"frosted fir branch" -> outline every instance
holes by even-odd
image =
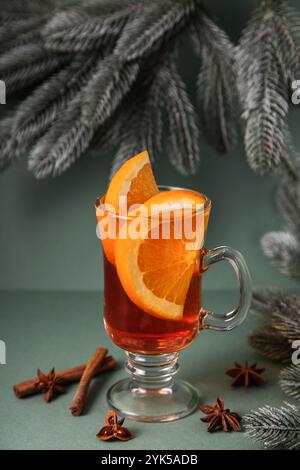
[[[19,36],[15,36],[11,38],[6,38],[6,40],[1,42],[0,47],[0,54],[2,55],[7,53],[13,49],[19,48],[19,47],[27,45],[34,43],[40,43],[42,38],[41,32],[42,28],[40,27],[35,28],[37,29],[33,29]]]
[[[113,114],[124,98],[131,89],[137,78],[140,69],[138,64],[134,63],[123,64],[114,55],[100,63],[98,68],[87,85],[82,100],[82,115],[84,120],[89,124],[92,120],[96,120],[98,127],[102,124]]]
[[[122,109],[118,109],[118,120],[115,115],[110,118],[102,125],[96,129],[95,134],[92,140],[91,144],[91,148],[99,155],[104,153],[113,147],[117,147],[116,146],[119,140],[122,117]]]
[[[33,17],[53,11],[57,7],[63,3],[63,0],[43,0],[41,3],[41,0],[1,0],[1,7],[0,18],[8,15],[12,15],[23,18],[26,17]]]
[[[126,60],[130,61],[139,59],[160,48],[164,42],[168,40],[184,28],[193,16],[199,3],[199,0],[186,0],[184,1],[178,0],[173,1],[167,0],[163,2],[154,2],[149,8],[145,9],[142,18],[138,15],[125,27],[121,36],[116,45],[115,54]]]
[[[239,114],[239,106],[236,82],[235,57],[235,52],[234,47],[226,33],[213,22],[207,15],[202,8],[197,15],[191,31],[192,35],[192,39],[196,53],[200,56],[202,63],[200,72],[197,79],[197,92],[201,130],[203,131],[211,145],[212,145],[221,153],[227,152],[235,145],[237,137],[237,122]]]
[[[16,18],[15,13],[11,16],[6,18],[0,24],[0,37],[1,43],[6,43],[12,39],[41,27],[47,21],[48,15],[24,17]]]
[[[283,370],[280,374],[279,382],[281,387],[284,392],[295,399],[300,400],[300,366],[292,365]]]
[[[285,405],[278,408],[272,407],[267,405],[249,413],[243,419],[246,435],[248,437],[262,443],[266,448],[273,448],[300,449],[300,410],[295,406],[286,402]]]
[[[109,119],[121,102],[123,97],[120,94],[126,88],[120,88],[120,93],[114,92],[112,103],[106,99],[105,93],[100,97],[100,101],[95,103],[98,107],[92,113],[89,109],[91,119],[87,119],[86,115],[83,115],[82,98],[72,102],[65,112],[65,115],[55,123],[53,127],[42,138],[34,148],[30,156],[29,167],[39,179],[50,175],[58,175],[64,171],[88,148],[92,141],[97,130]],[[95,96],[86,91],[91,89],[91,82],[92,78],[83,89],[82,96]],[[126,79],[126,75],[123,67],[122,84]],[[99,109],[99,103],[103,105],[102,112],[98,114]],[[128,68],[139,67],[135,64],[128,64]],[[113,82],[116,90],[119,85],[117,82]],[[111,82],[107,81],[109,87]],[[93,77],[98,77],[95,73]],[[96,94],[100,91],[96,89]],[[90,104],[94,106],[94,102]],[[84,103],[85,107],[88,104]]]
[[[25,88],[37,83],[42,79],[58,70],[66,61],[66,57],[56,56],[42,59],[34,63],[15,70],[2,75],[2,79],[3,79],[6,85],[6,90],[7,94],[11,94],[17,91]]]
[[[12,70],[13,71],[32,64],[37,61],[44,58],[47,53],[42,43],[31,43],[29,44],[21,45],[8,51],[8,52],[0,57],[0,73],[3,74],[7,73]]]
[[[261,240],[261,244],[263,251],[266,256],[277,269],[284,274],[296,278],[300,276],[300,245],[299,241],[292,233],[285,231],[279,231],[277,232],[269,232],[264,235]]]
[[[58,114],[58,111],[68,103],[75,95],[79,90],[85,86],[92,70],[96,63],[96,60],[99,54],[94,53],[88,59],[83,56],[79,56],[69,64],[56,73],[43,83],[19,105],[14,117],[14,133],[18,133],[20,137],[23,137],[29,127],[45,128],[46,124],[52,122]]]
[[[119,146],[118,150],[115,156],[111,172],[111,177],[115,173],[126,160],[132,156],[146,149],[148,150],[152,162],[159,158],[162,151],[162,139],[163,123],[162,110],[163,100],[160,79],[155,77],[149,85],[143,89],[139,91],[139,99],[132,106],[128,105],[127,112],[123,113],[119,130],[118,142]],[[129,95],[127,101],[131,101]]]
[[[296,236],[300,234],[300,185],[299,181],[292,182],[288,180],[282,184],[279,190],[276,198],[276,202],[280,213],[282,217],[285,222],[288,229]],[[300,251],[299,256],[300,258]]]
[[[0,121],[0,170],[4,169],[13,161],[14,157],[14,152],[11,151],[11,146],[10,142],[13,119],[10,115],[9,117],[5,118]]]
[[[262,314],[263,322],[249,337],[250,345],[255,348],[258,352],[267,357],[282,362],[290,362],[292,354],[292,342],[300,337],[300,299],[296,296],[268,289],[263,291],[255,291],[253,295],[252,306],[252,310]]]
[[[266,317],[267,314],[269,321],[274,328],[283,336],[287,338],[291,342],[300,337],[300,300],[297,296],[279,291],[269,289],[261,292],[255,290],[252,305],[255,310],[261,313]]]
[[[271,325],[265,324],[256,329],[250,334],[248,339],[250,346],[254,348],[259,354],[273,361],[284,363],[290,363],[291,357],[291,347],[289,341],[285,338],[274,328]]]
[[[286,141],[287,131],[286,117],[288,110],[288,101],[285,74],[278,52],[278,38],[274,29],[274,11],[265,7],[264,3],[258,8],[248,26],[243,32],[240,43],[237,49],[237,80],[240,97],[243,109],[243,116],[245,123],[245,143],[248,160],[253,169],[262,174],[280,165],[283,160],[288,160],[286,154],[288,146]]]
[[[81,105],[79,100],[75,98],[69,105],[65,112],[63,117],[51,127],[49,131],[40,139],[32,150],[29,159],[28,166],[29,170],[33,172],[37,178],[43,178],[50,175],[55,176],[60,174],[68,168],[81,154],[89,145],[93,137],[94,130],[92,126],[88,126],[83,123],[81,119]]]
[[[197,121],[197,115],[188,95],[185,85],[180,76],[177,70],[173,59],[170,59],[161,69],[158,75],[165,98],[165,108],[167,112],[168,130],[169,134],[168,147],[168,151],[171,163],[184,175],[194,174],[198,166],[200,159],[199,136],[199,127]]]
[[[53,51],[68,52],[76,52],[80,51],[93,50],[109,43],[114,43],[120,35],[123,28],[127,20],[126,16],[118,20],[114,19],[109,21],[103,21],[88,18],[78,24],[60,32],[48,35],[45,35],[45,44],[48,49]]]
[[[63,32],[79,25],[86,21],[91,20],[96,17],[98,21],[104,24],[111,24],[112,21],[116,21],[124,19],[134,12],[139,4],[139,0],[107,0],[99,2],[99,0],[91,1],[85,1],[86,2],[78,4],[78,7],[60,10],[56,13],[53,16],[48,22],[44,30],[44,34],[45,38],[56,34],[63,33]]]
[[[288,5],[286,1],[278,1],[273,4],[274,14],[274,28],[277,35],[278,53],[282,68],[284,70],[288,86],[292,80],[297,79],[300,72],[300,16],[298,11]]]

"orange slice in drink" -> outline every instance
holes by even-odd
[[[121,229],[115,248],[116,269],[121,283],[129,298],[144,311],[156,317],[171,320],[181,320],[186,297],[199,255],[200,249],[203,245],[205,231],[210,208],[205,196],[195,192],[186,190],[170,190],[156,195],[143,204],[147,211],[148,221],[138,237],[130,236],[128,226],[124,234],[125,226]],[[174,235],[174,227],[177,217],[183,217],[183,208],[188,206],[192,208],[191,216],[195,231],[199,230],[200,238],[195,246],[187,245],[193,240],[182,232],[182,236]],[[170,220],[170,236],[163,237],[162,226]],[[158,218],[149,217],[153,208],[157,208],[151,214],[160,214]],[[201,227],[195,226],[195,221],[200,221]]]
[[[115,174],[112,179],[105,197],[105,203],[110,204],[114,207],[117,213],[119,213],[119,207],[120,197],[127,197],[127,208],[135,204],[143,203],[150,198],[159,192],[153,174],[148,152],[144,151],[139,154],[127,160]]]
[[[121,197],[126,201],[128,209],[135,204],[141,204],[159,192],[153,174],[148,152],[144,151],[139,154],[127,160],[115,174],[111,181],[105,197],[105,205],[114,209],[117,215],[119,213]],[[103,249],[108,260],[115,265],[115,237],[107,238],[102,237],[102,243]],[[118,219],[112,220],[114,216],[109,215],[107,219],[109,223],[115,223],[118,231]],[[98,223],[108,213],[105,213],[98,217]]]

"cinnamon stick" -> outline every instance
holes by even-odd
[[[76,392],[71,403],[70,408],[73,416],[80,416],[83,410],[86,398],[90,383],[95,373],[96,368],[98,367],[99,363],[101,364],[105,357],[107,350],[103,348],[98,348],[93,355],[86,367],[84,371],[79,384]]]
[[[82,364],[71,368],[65,369],[56,373],[57,377],[61,378],[61,384],[65,385],[77,382],[81,379],[83,373],[87,366],[87,364]],[[13,388],[15,395],[19,398],[23,398],[32,395],[37,394],[42,392],[38,389],[36,385],[38,381],[37,377],[32,379],[16,384]],[[99,363],[97,367],[94,372],[95,376],[100,374],[108,370],[112,369],[117,366],[117,362],[112,356],[108,356],[103,359],[102,363]]]

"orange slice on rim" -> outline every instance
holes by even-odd
[[[144,311],[156,317],[171,320],[178,320],[182,319],[185,300],[203,242],[210,208],[204,195],[189,190],[170,190],[156,195],[147,201],[144,205],[149,215],[154,206],[163,214],[170,216],[170,238],[164,238],[162,230],[163,224],[161,216],[152,223],[148,223],[136,240],[125,233],[120,233],[115,245],[115,257],[117,273],[120,281],[129,298]],[[203,232],[196,248],[187,248],[187,243],[193,241],[184,237],[174,236],[173,228],[177,217],[183,217],[182,209],[188,205],[194,209],[191,216],[193,225],[196,220],[201,226],[195,226],[196,230]],[[156,238],[152,237],[153,231],[156,230]],[[199,206],[203,209],[199,216]],[[200,219],[195,219],[197,214]]]
[[[127,197],[127,209],[136,204],[141,204],[159,192],[153,174],[148,152],[144,151],[139,154],[127,160],[115,174],[111,181],[105,197],[105,205],[111,205],[118,215],[120,206],[120,197]],[[115,265],[115,238],[103,238],[102,243],[103,249],[108,260]],[[99,222],[107,213],[97,217]],[[113,222],[118,226],[118,220],[112,221]],[[114,216],[108,216],[108,224],[109,218]]]

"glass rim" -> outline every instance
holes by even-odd
[[[178,190],[182,190],[191,191],[203,197],[205,202],[204,203],[204,208],[195,212],[195,214],[202,213],[208,213],[211,208],[212,203],[210,198],[203,193],[192,189],[180,187],[165,185],[158,185],[158,189],[163,191]],[[105,205],[104,199],[106,192],[96,199],[94,206],[96,210],[101,209],[108,214],[110,214],[115,217],[121,219],[132,219],[136,216],[127,216],[119,214],[114,211],[109,210]],[[149,214],[149,219],[151,216]]]

